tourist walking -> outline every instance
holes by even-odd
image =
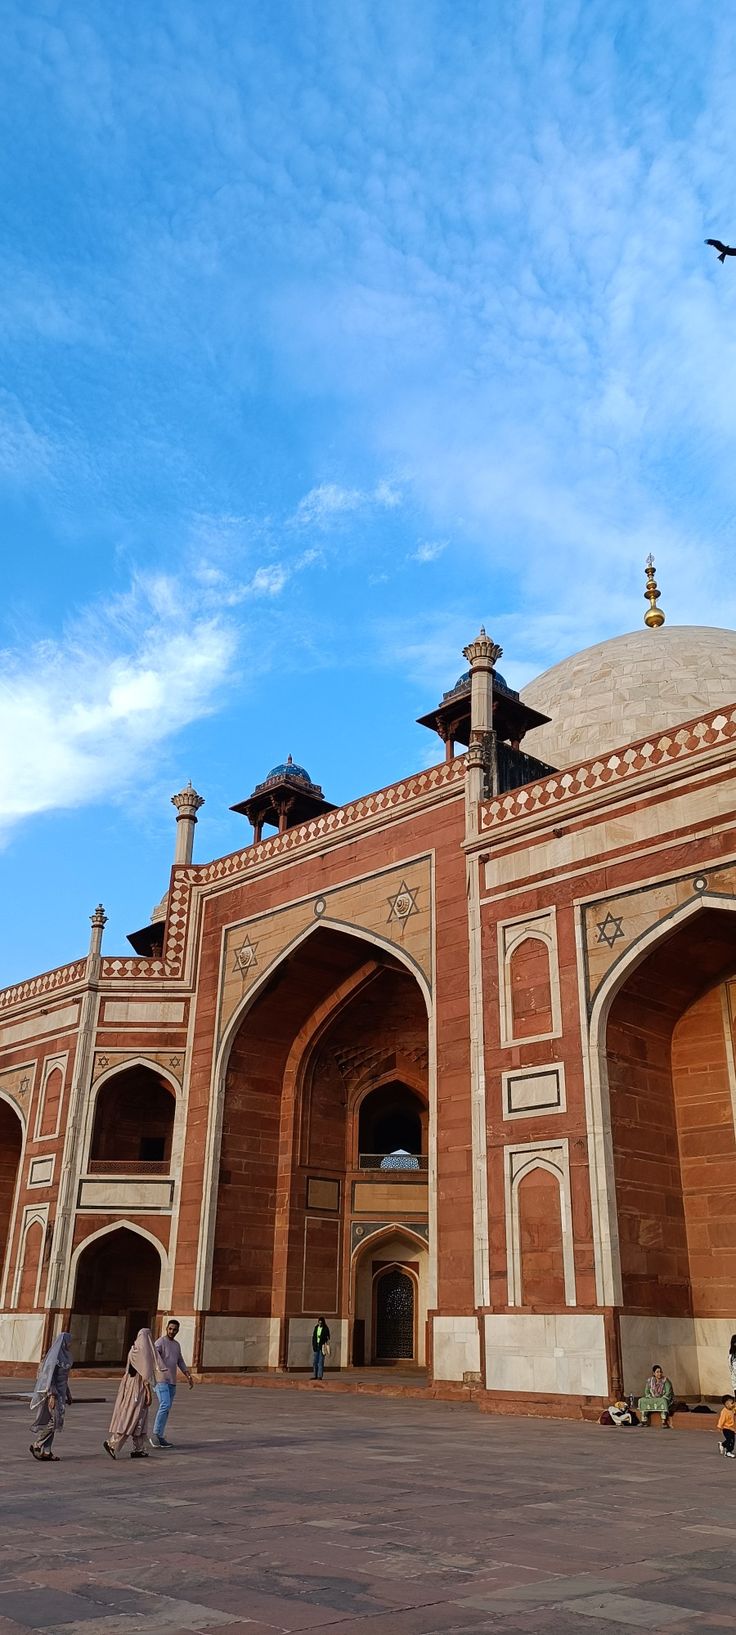
[[[736,1333],[731,1337],[729,1353],[729,1368],[731,1384],[736,1393]]]
[[[177,1320],[172,1319],[167,1323],[165,1333],[156,1341],[155,1348],[159,1377],[156,1387],[156,1393],[159,1403],[150,1440],[152,1447],[169,1448],[174,1445],[166,1440],[165,1433],[169,1416],[176,1392],[178,1370],[187,1379],[190,1391],[194,1384],[190,1371],[183,1358],[177,1337],[180,1326]]]
[[[652,1369],[652,1373],[646,1383],[643,1395],[639,1400],[638,1406],[644,1427],[649,1425],[649,1415],[653,1412],[659,1412],[661,1417],[661,1428],[671,1428],[670,1416],[674,1399],[673,1383],[665,1376],[660,1364],[654,1364]]]
[[[150,1328],[140,1330],[129,1352],[125,1372],[119,1387],[112,1415],[108,1436],[103,1445],[107,1453],[115,1460],[128,1438],[133,1440],[132,1458],[148,1458],[146,1445],[148,1425],[148,1416],[157,1374],[156,1354]]]
[[[736,1400],[731,1394],[723,1395],[722,1402],[723,1406],[717,1422],[717,1428],[722,1434],[722,1439],[719,1445],[720,1453],[731,1458],[736,1458]]]
[[[29,1448],[34,1459],[44,1462],[58,1462],[58,1456],[53,1453],[52,1446],[55,1434],[63,1429],[66,1407],[73,1402],[68,1383],[69,1373],[73,1364],[70,1335],[67,1331],[61,1333],[53,1343],[41,1362],[30,1404],[31,1412],[35,1415],[32,1426],[33,1440]]]
[[[329,1355],[330,1331],[323,1317],[319,1317],[313,1331],[312,1340],[313,1364],[313,1378],[319,1381],[323,1379],[325,1355]]]

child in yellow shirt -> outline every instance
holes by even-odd
[[[717,1422],[717,1427],[722,1433],[722,1440],[719,1446],[720,1453],[731,1458],[736,1457],[735,1445],[736,1441],[736,1399],[731,1395],[725,1395],[722,1399],[723,1406]]]

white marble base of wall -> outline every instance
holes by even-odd
[[[0,1362],[23,1362],[36,1363],[40,1360],[45,1318],[43,1313],[31,1314],[0,1314]]]
[[[475,1315],[443,1315],[433,1317],[433,1377],[437,1380],[463,1381],[465,1374],[477,1374],[480,1369],[480,1338],[478,1320]]]
[[[490,1390],[548,1395],[606,1396],[609,1390],[603,1317],[596,1314],[510,1314],[485,1315],[486,1367],[486,1387]]]
[[[202,1358],[202,1369],[240,1370],[246,1368],[274,1368],[278,1366],[280,1323],[279,1318],[215,1315],[208,1315],[203,1318],[204,1328]]]

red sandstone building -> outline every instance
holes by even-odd
[[[483,632],[465,651],[470,669],[422,722],[443,739],[446,757],[430,769],[339,809],[291,762],[277,768],[240,806],[255,828],[252,845],[209,864],[191,860],[199,797],[191,787],[177,796],[177,850],[168,893],[150,925],[131,935],[132,957],[102,954],[104,911],[94,913],[89,955],[0,994],[0,1369],[26,1372],[55,1330],[70,1326],[80,1361],[118,1365],[136,1327],[175,1312],[195,1366],[210,1373],[307,1368],[315,1316],[328,1317],[336,1369],[393,1363],[426,1368],[438,1387],[486,1390],[489,1402],[577,1411],[639,1386],[656,1357],[684,1395],[721,1392],[728,1384],[725,1355],[736,1315],[736,1074],[733,1026],[736,956],[736,635],[723,631],[653,627],[565,660],[518,697],[494,669],[500,652]]]

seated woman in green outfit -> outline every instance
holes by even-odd
[[[638,1405],[643,1425],[649,1425],[649,1415],[653,1412],[660,1412],[662,1428],[671,1428],[670,1418],[674,1397],[674,1391],[671,1381],[665,1376],[660,1364],[655,1364],[645,1386],[644,1393],[640,1398]]]

